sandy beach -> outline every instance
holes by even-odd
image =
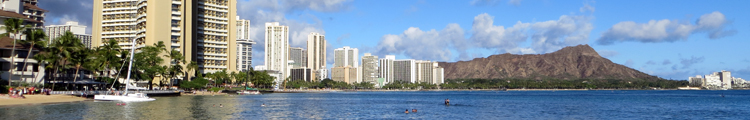
[[[55,103],[74,102],[90,100],[91,99],[86,99],[84,98],[67,95],[25,95],[27,99],[19,98],[9,98],[7,95],[3,94],[4,95],[0,95],[0,106],[19,105],[43,104]]]

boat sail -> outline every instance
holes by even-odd
[[[132,67],[136,39],[133,39],[131,48],[129,65],[128,70],[128,72],[125,83],[126,85],[124,94],[120,95],[96,95],[94,96],[94,100],[108,101],[116,101],[131,102],[148,101],[152,101],[156,100],[156,99],[148,97],[145,93],[139,93],[137,92],[133,94],[128,94],[128,90],[131,89],[137,89],[135,90],[141,89],[145,89],[141,87],[136,87],[134,83],[131,86],[130,79]]]

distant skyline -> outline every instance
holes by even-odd
[[[613,61],[652,75],[668,79],[686,79],[691,76],[704,75],[723,70],[732,71],[732,76],[750,79],[750,56],[746,52],[750,51],[750,24],[749,7],[750,1],[742,0],[717,1],[699,0],[692,1],[676,0],[649,1],[645,0],[596,1],[512,0],[397,0],[385,1],[365,0],[361,1],[345,0],[238,0],[238,16],[251,22],[251,36],[258,44],[253,46],[253,66],[263,64],[263,27],[266,22],[278,22],[289,27],[290,46],[306,48],[307,35],[311,32],[317,32],[325,35],[329,44],[327,48],[327,66],[333,66],[333,49],[349,46],[359,49],[359,54],[370,53],[382,57],[387,54],[396,55],[396,59],[412,59],[453,62],[504,53],[523,54],[541,54],[556,51],[563,47],[589,43],[601,55]],[[59,25],[71,20],[87,26],[87,33],[90,33],[92,0],[53,0],[39,2],[40,7],[50,11],[47,15],[47,25]]]

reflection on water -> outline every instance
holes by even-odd
[[[123,106],[116,105],[117,102],[83,102],[56,104],[0,107],[0,119],[609,119],[613,118],[644,119],[698,119],[702,118],[721,119],[743,119],[745,115],[750,114],[749,94],[744,91],[554,91],[511,91],[507,92],[489,91],[485,92],[471,91],[461,92],[349,92],[327,93],[294,93],[239,96],[200,96],[156,97],[157,101],[129,103]],[[417,113],[403,114],[406,109],[419,109]],[[442,101],[449,97],[452,104],[446,107]],[[723,93],[727,97],[719,97]]]

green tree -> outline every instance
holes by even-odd
[[[164,56],[167,57],[171,59],[171,65],[168,65],[166,69],[167,69],[166,73],[168,73],[165,75],[168,75],[169,87],[171,88],[173,84],[172,82],[173,80],[174,79],[184,71],[182,65],[185,61],[183,56],[180,52],[175,49],[167,50],[168,54]]]
[[[23,70],[21,71],[26,71],[28,60],[30,56],[34,56],[31,54],[35,47],[38,47],[43,48],[45,44],[46,45],[45,41],[47,38],[47,37],[44,31],[39,29],[36,29],[32,30],[26,30],[26,39],[23,43],[28,45],[29,47],[29,49],[26,57],[24,60]],[[31,81],[36,81],[35,79],[37,74],[34,74],[33,80]]]
[[[83,45],[80,41],[73,33],[68,31],[64,33],[64,34],[53,41],[48,51],[50,55],[47,56],[48,60],[52,60],[55,61],[53,74],[56,74],[52,77],[55,82],[59,75],[59,71],[66,68],[67,66],[68,68],[70,63],[71,64],[70,60],[75,52],[81,49]],[[54,88],[54,83],[53,86]]]
[[[108,77],[112,75],[111,70],[113,69],[117,69],[118,67],[122,67],[122,65],[121,65],[124,61],[121,57],[117,56],[121,54],[121,48],[116,40],[111,39],[101,46],[97,47],[97,51],[98,55],[96,58],[98,62],[99,60],[100,66],[104,68],[103,70],[105,71]],[[117,77],[114,78],[117,79]]]
[[[186,75],[189,80],[189,81],[193,81],[189,79],[191,78],[190,73],[191,73],[195,75],[201,75],[202,78],[202,74],[198,74],[197,72],[198,68],[198,64],[194,61],[192,61],[185,66],[187,70],[186,72],[191,72],[189,73],[185,73],[185,77]]]
[[[14,18],[9,18],[4,21],[4,25],[6,25],[2,27],[4,28],[6,32],[1,36],[5,36],[10,37],[13,39],[13,46],[11,50],[11,61],[14,61],[15,55],[16,42],[20,37],[22,32],[26,29],[32,27],[29,25],[23,25],[23,21],[22,19]],[[10,64],[11,68],[9,72],[12,74],[14,70],[14,66],[15,64],[14,62],[10,62]],[[11,86],[11,81],[12,75],[8,75],[8,86]],[[12,36],[9,34],[13,34]]]
[[[251,82],[257,87],[261,87],[266,88],[271,87],[274,83],[275,85],[274,79],[276,79],[275,77],[271,76],[265,71],[254,71]]]
[[[89,49],[82,49],[75,51],[69,59],[72,64],[71,65],[73,66],[70,66],[76,70],[74,77],[73,82],[77,81],[77,77],[78,79],[80,69],[84,67],[84,65],[90,62],[91,62],[90,56],[93,52]]]
[[[141,48],[141,52],[134,55],[134,63],[135,69],[131,72],[138,73],[140,78],[148,81],[148,85],[149,89],[153,89],[153,81],[157,74],[158,76],[165,71],[164,67],[160,65],[164,61],[159,55],[165,46],[163,42],[159,41],[161,42],[156,43],[152,46],[146,46]]]

